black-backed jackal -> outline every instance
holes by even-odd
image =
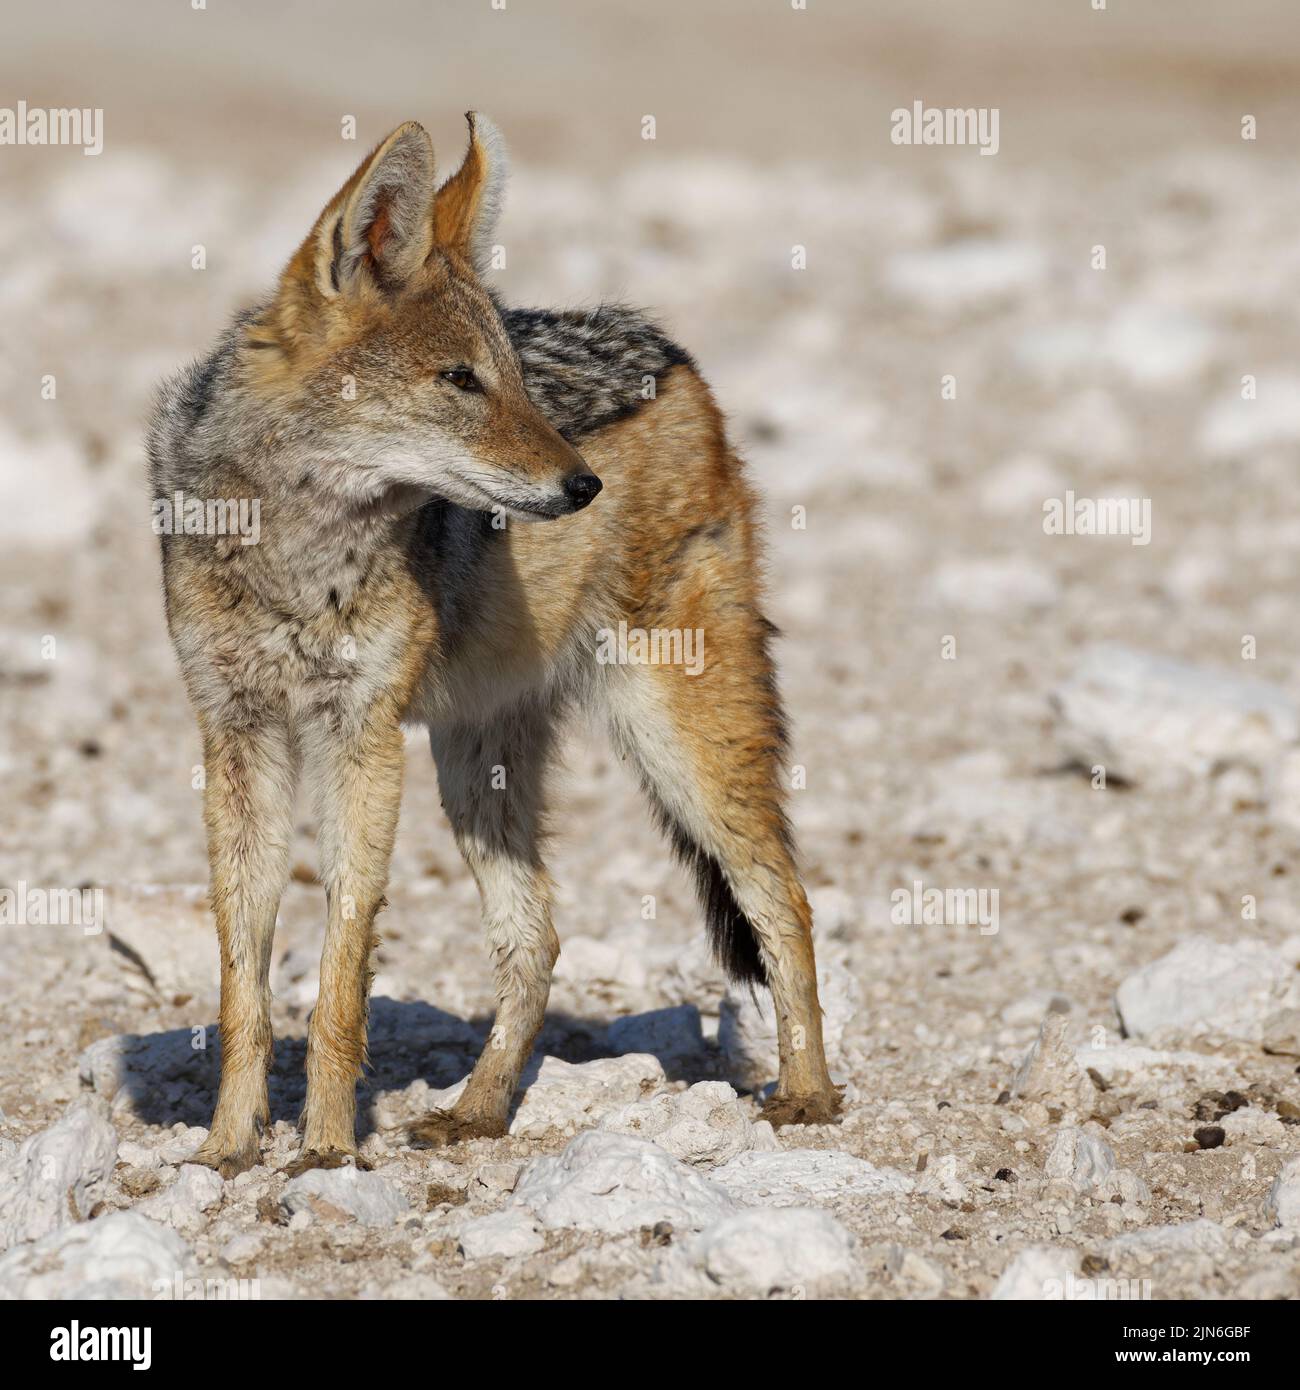
[[[154,497],[260,499],[260,537],[166,534],[161,545],[168,625],[203,736],[211,893],[220,945],[222,1074],[214,1121],[197,1158],[229,1176],[258,1161],[272,1047],[269,983],[273,929],[288,865],[298,773],[313,787],[328,911],[317,1005],[310,1018],[301,1165],[340,1163],[355,1155],[355,1085],[365,1061],[369,962],[397,824],[403,768],[403,721],[427,724],[445,810],[480,891],[498,1006],[493,1034],[456,1106],[413,1127],[418,1143],[504,1134],[512,1098],[542,1022],[558,948],[539,837],[544,775],[559,718],[578,702],[601,710],[679,855],[696,874],[716,953],[733,977],[769,985],[779,1027],[779,1081],[763,1112],[775,1123],[831,1121],[840,1106],[824,1060],[809,908],[796,871],[782,796],[783,723],[760,598],[753,499],[709,391],[687,356],[641,316],[616,306],[578,314],[502,310],[482,284],[505,175],[504,148],[494,127],[470,115],[470,146],[462,167],[439,188],[428,134],[412,122],[383,140],[328,205],[263,304],[239,316],[210,356],[163,386],[149,443]],[[597,660],[598,633],[704,631],[708,657],[698,665]]]

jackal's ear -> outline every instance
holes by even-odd
[[[508,168],[504,139],[490,120],[474,112],[468,112],[469,146],[462,166],[437,191],[433,205],[433,233],[436,244],[456,251],[470,261],[478,273],[483,273],[490,267],[493,235],[501,211]]]
[[[385,287],[401,287],[423,263],[431,249],[430,219],[435,179],[434,151],[429,136],[420,124],[410,121],[392,132],[367,158],[326,208],[314,229],[313,266],[317,290],[326,297],[336,296],[365,276]]]

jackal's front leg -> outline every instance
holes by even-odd
[[[382,906],[399,811],[404,758],[402,732],[395,712],[377,707],[351,732],[325,726],[303,736],[316,796],[322,875],[327,894],[328,919],[321,963],[319,997],[309,1025],[306,1103],[302,1118],[302,1151],[292,1169],[336,1165],[355,1155],[355,1087],[366,1061],[370,956],[374,943],[374,918]]]
[[[218,1101],[210,1132],[193,1159],[230,1178],[258,1162],[260,1132],[269,1119],[266,1079],[272,1052],[269,975],[275,919],[288,868],[297,762],[291,735],[282,721],[270,720],[233,729],[205,727],[205,807],[211,876],[210,893],[219,939],[221,975],[220,1034],[222,1063]]]
[[[494,972],[497,1012],[493,1030],[462,1095],[451,1111],[434,1111],[411,1126],[409,1137],[418,1145],[431,1147],[506,1134],[511,1102],[542,1025],[559,944],[550,916],[551,885],[539,852],[544,773],[551,739],[549,710],[525,706],[482,727],[441,728],[430,731],[442,798],[460,848],[478,883],[482,900],[483,921]],[[502,782],[493,774],[504,771]]]

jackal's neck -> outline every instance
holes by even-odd
[[[308,621],[324,614],[345,612],[367,587],[379,587],[405,563],[405,555],[415,523],[415,510],[420,498],[390,496],[365,506],[347,505],[305,486],[271,486],[265,499],[259,543],[251,546],[242,566],[245,577],[263,601]]]

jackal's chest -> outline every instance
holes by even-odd
[[[434,615],[413,584],[400,575],[350,589],[342,584],[297,582],[268,592],[241,591],[237,600],[182,603],[173,623],[173,635],[192,696],[215,718],[231,717],[243,710],[276,712],[295,720],[355,718],[378,701],[405,710],[437,632]]]

